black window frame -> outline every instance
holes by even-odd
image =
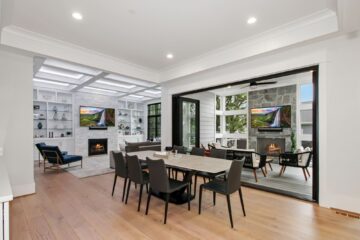
[[[148,112],[147,121],[147,139],[150,140],[156,138],[160,138],[161,136],[161,102],[157,102],[159,103],[155,103],[149,104],[147,106],[147,114]],[[153,119],[154,121],[155,126],[151,127],[151,129],[155,129],[155,135],[157,136],[149,136],[150,130],[150,119]],[[159,112],[155,111],[155,114],[150,114],[150,110],[151,106],[155,106],[153,105],[158,105],[160,110]],[[160,127],[158,127],[159,125],[158,118],[160,122]],[[158,109],[156,106],[155,109]]]

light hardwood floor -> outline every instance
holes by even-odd
[[[217,195],[217,205],[212,207],[212,194],[204,191],[202,214],[198,216],[198,199],[191,202],[191,212],[187,211],[187,205],[176,205],[170,204],[167,225],[163,225],[164,203],[158,199],[152,198],[148,217],[144,215],[147,194],[143,195],[141,211],[137,212],[138,189],[132,187],[127,206],[120,201],[123,181],[119,177],[115,195],[111,197],[113,174],[110,174],[83,179],[79,179],[66,172],[44,174],[35,167],[36,194],[17,198],[11,202],[11,239],[157,239],[262,239],[324,239],[328,240],[335,239],[360,239],[360,221],[339,215],[329,209],[321,208],[314,204],[247,188],[243,189],[247,217],[242,216],[241,207],[238,194],[233,194],[231,198],[234,221],[234,229],[230,229],[226,202],[226,198]]]

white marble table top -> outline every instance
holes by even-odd
[[[167,158],[163,158],[164,161],[167,166],[181,168],[198,171],[206,172],[214,174],[226,171],[229,171],[232,161],[230,160],[216,158],[197,156],[186,154],[179,154],[175,155],[171,153]],[[140,151],[138,152],[132,152],[127,155],[137,155],[140,160],[146,160],[146,156],[153,160],[157,160],[161,158],[153,156],[156,151]]]

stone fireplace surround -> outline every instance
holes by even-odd
[[[260,149],[258,149],[258,139],[264,138],[271,139],[284,139],[285,141],[284,151],[291,151],[291,141],[290,137],[292,131],[296,131],[296,117],[297,105],[296,107],[297,99],[297,85],[291,85],[289,86],[281,87],[249,92],[249,116],[250,114],[250,109],[255,108],[276,106],[291,105],[291,128],[283,128],[281,132],[265,131],[258,131],[258,129],[249,127],[249,149],[256,149],[256,151],[263,151]]]

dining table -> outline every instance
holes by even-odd
[[[222,159],[210,157],[203,156],[199,156],[187,154],[174,153],[168,152],[167,154],[149,150],[147,151],[141,151],[126,153],[131,156],[136,155],[140,161],[145,162],[148,157],[151,160],[156,160],[163,159],[165,164],[168,169],[179,169],[185,173],[184,177],[182,181],[189,182],[192,186],[192,177],[198,172],[204,172],[208,173],[213,176],[225,173],[229,170],[232,162],[232,160]],[[182,204],[187,202],[187,194],[185,194],[186,186],[184,188],[170,195],[169,201],[176,204]],[[163,198],[163,194],[159,193],[153,195],[158,197]],[[191,195],[191,200],[195,198],[196,194],[196,188],[193,195]]]

